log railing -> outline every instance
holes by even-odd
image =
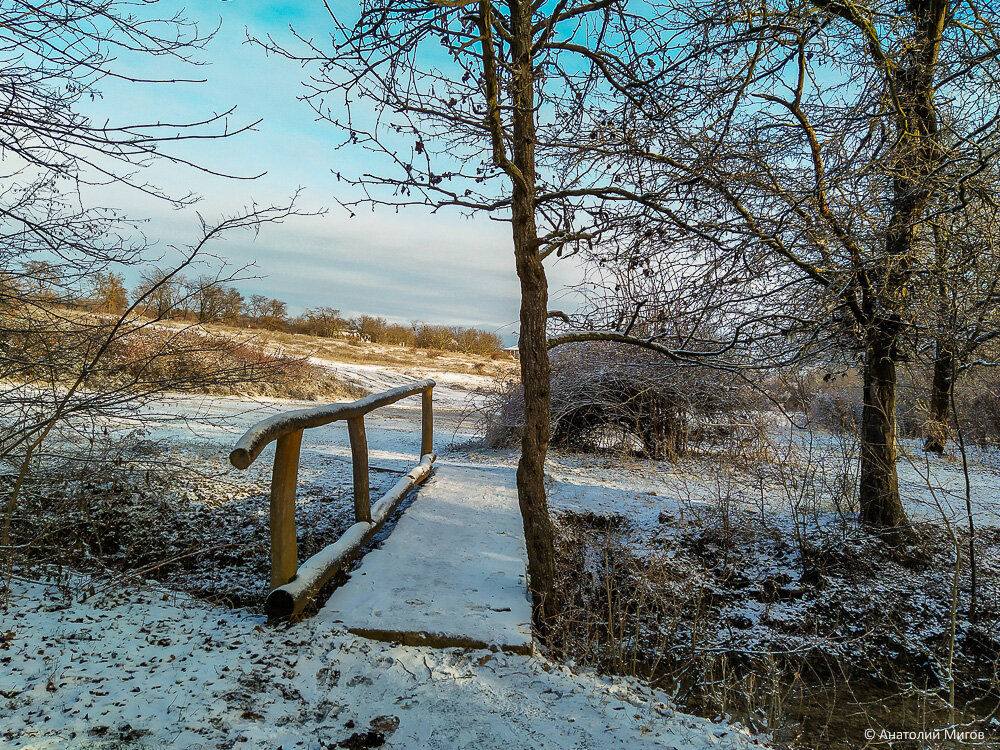
[[[330,578],[358,553],[365,543],[376,533],[411,490],[428,476],[436,456],[433,451],[433,419],[432,392],[436,381],[428,379],[354,401],[281,413],[259,422],[246,432],[230,454],[230,461],[236,468],[247,469],[267,444],[276,441],[270,496],[271,590],[264,606],[270,618],[281,618],[300,613],[305,605]],[[342,420],[347,421],[352,456],[355,524],[336,542],[328,546],[298,566],[295,520],[295,499],[299,459],[303,430]],[[419,393],[422,398],[422,421],[420,459],[418,464],[372,506],[370,499],[368,453],[364,416],[374,410]]]

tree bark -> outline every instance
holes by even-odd
[[[892,186],[893,207],[885,242],[885,263],[873,273],[876,283],[867,293],[867,326],[864,373],[864,398],[862,422],[860,496],[860,520],[869,526],[900,529],[907,526],[907,518],[900,499],[896,463],[896,377],[897,347],[901,324],[899,317],[900,303],[906,297],[916,256],[917,228],[923,220],[933,192],[931,176],[941,157],[937,141],[938,127],[936,113],[934,77],[943,30],[949,4],[934,0],[912,0],[909,6],[915,23],[913,51],[889,70],[898,139],[890,164],[895,175]]]
[[[930,396],[924,450],[930,452],[943,453],[949,437],[950,407],[953,384],[954,353],[939,340],[936,344],[933,378]]]
[[[525,425],[517,474],[518,499],[524,527],[535,625],[542,637],[546,637],[548,624],[558,611],[554,596],[555,562],[553,534],[544,485],[544,463],[550,436],[550,369],[546,333],[548,298],[547,280],[539,251],[535,213],[535,143],[534,70],[532,58],[531,3],[511,2],[513,79],[511,83],[511,96],[514,103],[512,157],[521,179],[513,179],[512,228],[516,267],[521,289],[519,350],[521,375],[524,392]]]
[[[892,326],[891,322],[876,322],[868,336],[864,367],[864,399],[862,421],[860,483],[860,519],[862,523],[881,528],[901,528],[907,525],[906,515],[900,500],[896,462],[896,363],[894,357],[894,334],[885,328]]]

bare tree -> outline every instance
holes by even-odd
[[[284,327],[287,321],[287,303],[281,300],[270,298],[265,295],[253,294],[249,299],[246,305],[246,312],[248,320],[256,327],[276,329]]]
[[[350,210],[360,204],[447,207],[484,213],[509,222],[521,295],[519,346],[526,418],[517,477],[537,624],[541,630],[558,607],[553,598],[554,550],[544,486],[544,461],[550,437],[550,369],[546,336],[548,289],[544,261],[575,250],[600,235],[604,219],[596,207],[607,198],[605,175],[590,172],[583,157],[567,169],[564,155],[577,149],[616,103],[627,99],[654,116],[658,107],[651,93],[661,83],[663,68],[648,65],[648,51],[659,44],[657,29],[663,26],[653,5],[633,9],[623,0],[561,0],[551,6],[517,0],[504,4],[486,0],[424,0],[403,4],[366,0],[356,21],[327,3],[333,29],[328,49],[301,35],[297,49],[268,40],[259,40],[268,50],[317,66],[305,99],[342,133],[341,145],[371,152],[371,171],[358,175],[341,175],[362,197],[341,201]]]
[[[242,295],[234,288],[229,286],[220,278],[219,274],[204,274],[189,282],[189,294],[192,299],[191,307],[197,322],[203,324],[220,321],[231,322],[238,320],[243,302]]]
[[[252,294],[246,303],[246,314],[248,319],[252,322],[259,325],[262,320],[266,317],[269,299],[266,295],[258,294]]]
[[[325,306],[307,309],[293,321],[293,328],[298,332],[321,337],[332,337],[342,334],[347,330],[348,322],[341,314],[341,310]]]
[[[593,135],[606,141],[607,169],[617,169],[632,194],[633,227],[698,242],[712,262],[734,260],[748,286],[745,315],[731,317],[729,332],[751,324],[784,336],[806,354],[814,345],[850,347],[861,360],[864,380],[860,485],[861,519],[868,525],[893,529],[907,525],[896,474],[896,371],[899,361],[913,356],[921,325],[914,315],[934,268],[932,217],[960,206],[967,181],[996,162],[995,138],[1000,108],[997,13],[989,4],[924,0],[859,4],[812,0],[788,5],[766,2],[753,6],[727,0],[673,3],[674,39],[683,39],[685,50],[663,49],[652,65],[670,68],[659,91],[665,116],[651,118],[629,102],[606,117],[608,125]],[[632,238],[630,263],[641,259],[643,245],[637,230]],[[655,349],[659,341],[631,339]]]
[[[93,278],[90,298],[98,310],[106,313],[117,314],[123,312],[128,306],[128,294],[123,276],[119,273],[109,272],[105,273],[97,272]]]
[[[293,214],[289,207],[255,207],[226,218],[213,226],[203,225],[200,240],[184,250],[182,260],[139,294],[127,308],[112,316],[67,316],[46,297],[40,301],[22,286],[19,306],[0,306],[0,325],[5,355],[0,375],[8,383],[0,403],[0,465],[12,466],[14,482],[6,493],[0,520],[0,542],[5,580],[10,575],[15,558],[10,531],[20,495],[33,467],[43,467],[42,448],[47,441],[56,443],[53,453],[61,458],[72,455],[72,435],[96,431],[93,426],[112,416],[133,415],[139,407],[167,391],[204,391],[245,382],[247,375],[244,367],[217,366],[210,358],[203,366],[190,367],[189,359],[203,360],[211,345],[198,336],[186,341],[183,328],[151,337],[146,334],[152,325],[172,316],[174,308],[165,308],[160,316],[148,318],[149,298],[157,297],[161,287],[168,286],[199,258],[208,244],[222,235],[239,229],[257,231],[262,223],[279,221]],[[93,456],[95,448],[92,441],[87,455]],[[175,306],[184,300],[174,298]]]
[[[175,273],[173,268],[158,268],[154,267],[141,272],[141,280],[133,292],[136,299],[142,299],[144,304],[144,311],[149,315],[158,319],[181,315],[185,309],[186,296],[185,288],[188,280],[183,276]]]
[[[44,444],[65,427],[71,431],[83,420],[93,426],[108,409],[138,401],[157,388],[139,387],[143,372],[133,378],[112,377],[107,355],[126,338],[134,342],[145,323],[133,315],[178,278],[211,239],[228,229],[248,228],[289,215],[290,208],[253,209],[205,228],[201,240],[190,247],[178,264],[151,279],[123,311],[119,277],[122,267],[148,262],[149,244],[119,211],[87,202],[91,186],[116,183],[180,207],[194,201],[194,195],[169,195],[143,179],[143,167],[156,160],[218,173],[192,163],[174,148],[185,140],[232,136],[253,126],[233,127],[229,122],[232,108],[199,121],[172,123],[144,116],[136,122],[93,121],[83,110],[99,106],[103,86],[109,79],[138,85],[166,84],[173,81],[141,79],[129,73],[123,59],[141,56],[189,62],[211,38],[173,10],[160,16],[158,2],[119,0],[39,0],[0,4],[0,96],[4,102],[0,126],[3,160],[0,176],[0,288],[0,375],[7,383],[0,397],[0,461],[12,469],[13,485],[4,489],[0,543],[8,575],[14,562],[9,529],[21,489]],[[86,298],[93,281],[116,279],[105,296],[111,315],[87,315],[66,306]],[[170,315],[177,298],[155,308],[156,314]],[[112,378],[113,388],[96,387],[102,378]]]
[[[930,221],[934,245],[933,263],[927,280],[926,301],[919,317],[926,323],[927,335],[923,348],[929,352],[931,360],[931,380],[924,450],[942,453],[951,432],[951,406],[957,379],[974,367],[995,364],[995,344],[1000,335],[1000,249],[997,245],[997,233],[1000,228],[1000,209],[994,201],[994,182],[987,176],[968,181],[961,207],[938,213]]]

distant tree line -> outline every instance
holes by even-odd
[[[497,334],[470,327],[434,325],[416,321],[408,325],[392,323],[380,316],[364,315],[353,317],[342,316],[340,310],[326,306],[310,308],[297,316],[289,316],[287,302],[258,294],[245,296],[236,288],[211,275],[190,278],[178,275],[168,278],[165,271],[154,269],[144,273],[130,294],[122,274],[104,272],[94,274],[85,297],[79,301],[81,305],[102,313],[119,314],[127,308],[131,300],[143,298],[143,312],[158,319],[174,318],[205,324],[214,323],[288,332],[330,338],[346,338],[384,345],[454,351],[487,355],[502,351],[504,342]],[[45,269],[33,268],[31,276],[44,286]],[[44,297],[46,291],[43,287],[37,291]]]

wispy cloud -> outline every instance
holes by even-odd
[[[337,208],[324,215],[303,217],[263,229],[258,237],[235,236],[213,248],[237,267],[253,262],[263,279],[249,279],[240,285],[246,291],[285,299],[294,310],[326,304],[351,314],[374,313],[399,321],[420,320],[500,328],[507,332],[516,328],[519,295],[508,224],[483,218],[468,219],[455,212],[430,213],[425,209],[362,211],[353,219]],[[264,118],[255,131],[235,138],[178,146],[184,156],[215,170],[240,175],[268,172],[255,182],[224,180],[184,168],[161,164],[148,173],[151,180],[176,194],[192,191],[205,197],[196,209],[209,221],[252,203],[283,203],[298,187],[306,187],[302,202],[304,208],[335,207],[346,189],[333,172],[355,173],[366,167],[364,154],[332,150],[338,136],[301,101],[303,69],[283,59],[265,56],[259,48],[245,44],[247,26],[254,35],[286,38],[289,23],[320,38],[328,21],[321,12],[290,3],[248,2],[206,5],[191,10],[205,14],[201,26],[213,29],[222,13],[222,28],[204,53],[209,64],[194,71],[206,83],[172,86],[120,87],[110,83],[104,100],[94,103],[93,116],[114,121],[132,121],[140,111],[145,119],[194,119],[238,105],[232,126]],[[150,219],[142,230],[162,245],[189,243],[197,234],[198,221],[192,210],[179,212],[126,190],[114,187],[93,192],[100,201]],[[581,275],[572,262],[557,265],[549,274],[553,287],[577,281]],[[159,68],[157,75],[170,76],[180,72]]]

